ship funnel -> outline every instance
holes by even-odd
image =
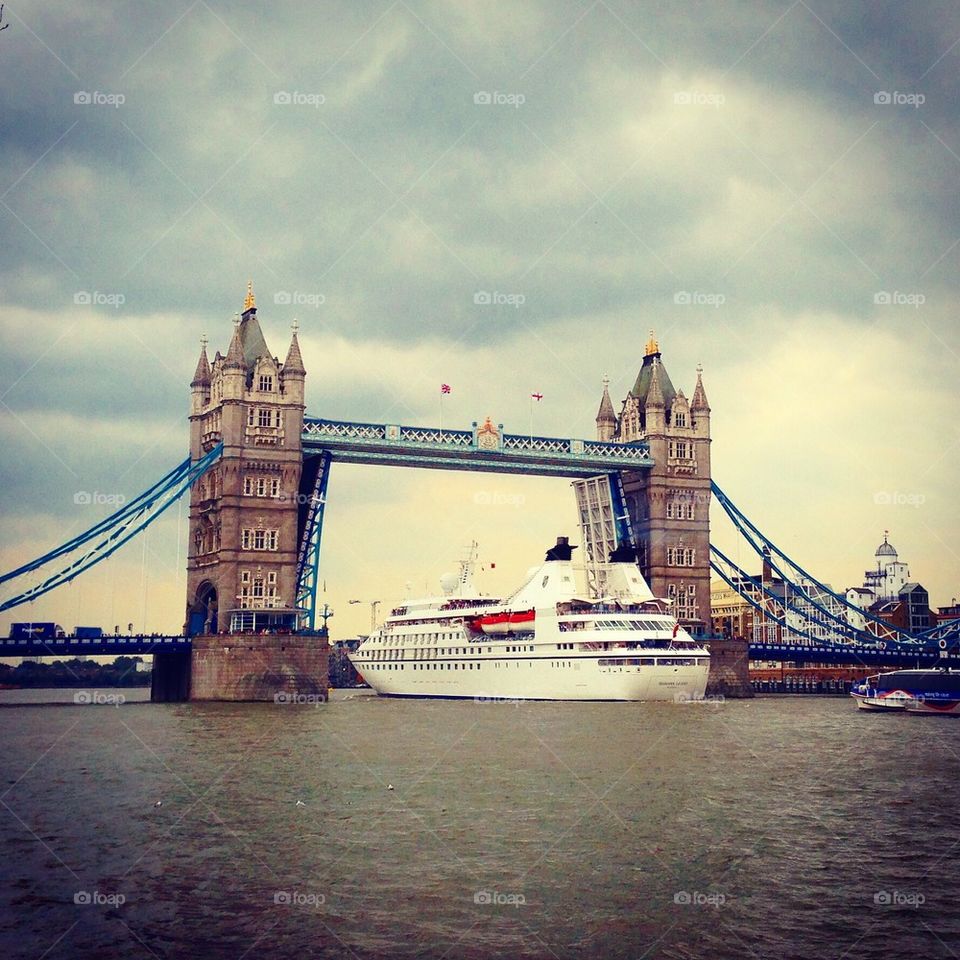
[[[558,536],[556,544],[546,552],[545,561],[570,561],[572,556],[572,551],[577,548],[569,544],[569,538]]]
[[[618,544],[616,548],[609,554],[609,563],[635,563],[637,559],[637,552],[635,547],[627,540]]]

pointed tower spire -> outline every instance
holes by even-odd
[[[697,381],[691,403],[691,410],[696,411],[705,411],[709,412],[710,409],[702,382],[702,365],[698,364],[697,369]]]
[[[601,402],[596,419],[597,423],[616,423],[616,414],[608,391],[609,379],[605,376],[603,379],[603,390]]]
[[[256,309],[255,299],[252,286],[252,280],[248,280],[247,289],[244,305],[244,313]]]
[[[598,440],[608,442],[612,440],[617,430],[617,418],[608,392],[609,378],[603,377],[603,392],[600,406],[596,419]]]
[[[660,379],[660,368],[659,359],[655,356],[654,358],[649,390],[646,397],[645,408],[665,408],[666,405]]]
[[[239,317],[235,317],[234,322],[234,332],[225,359],[224,367],[245,368],[244,354],[240,331],[240,321]]]
[[[292,325],[293,334],[286,358],[283,364],[282,371],[284,375],[295,374],[304,375],[306,374],[299,345],[297,333],[299,326],[295,319]]]
[[[201,338],[201,352],[193,379],[191,383],[191,387],[206,386],[210,384],[211,374],[211,370],[206,351],[207,339],[205,336]]]
[[[655,336],[655,332],[651,328],[650,334],[645,351],[645,356],[654,356],[660,354],[659,346]]]

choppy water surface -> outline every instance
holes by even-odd
[[[956,879],[960,839],[955,794],[960,748],[960,721],[861,714],[846,699],[786,698],[715,704],[518,704],[389,700],[358,696],[318,706],[231,705],[9,706],[0,709],[2,900],[0,954],[32,958],[117,957],[605,957],[956,957],[960,952],[960,886]]]

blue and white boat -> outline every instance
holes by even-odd
[[[893,671],[868,677],[851,688],[851,695],[855,700],[859,709],[876,712],[904,711],[911,714],[950,715],[960,716],[960,671],[951,671],[947,669],[916,669]]]

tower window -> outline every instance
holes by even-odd
[[[279,427],[281,422],[281,415],[280,410],[268,407],[254,407],[250,406],[247,411],[247,426],[251,427],[256,426],[263,428]]]
[[[679,427],[686,427],[686,414],[683,412],[676,412],[674,419],[674,426]]]
[[[667,561],[667,566],[682,566],[691,567],[695,566],[696,556],[695,548],[683,547],[668,547],[666,551]]]
[[[280,477],[271,477],[248,475],[244,477],[243,493],[247,496],[268,497],[275,499],[280,496]]]
[[[273,388],[273,376],[261,374],[259,377],[259,391],[272,392]]]
[[[667,501],[666,510],[666,518],[678,520],[695,520],[695,509],[693,501],[674,498]]]
[[[245,550],[257,550],[261,551],[265,550],[274,551],[278,549],[278,530],[255,530],[247,528],[241,531],[241,547]]]

